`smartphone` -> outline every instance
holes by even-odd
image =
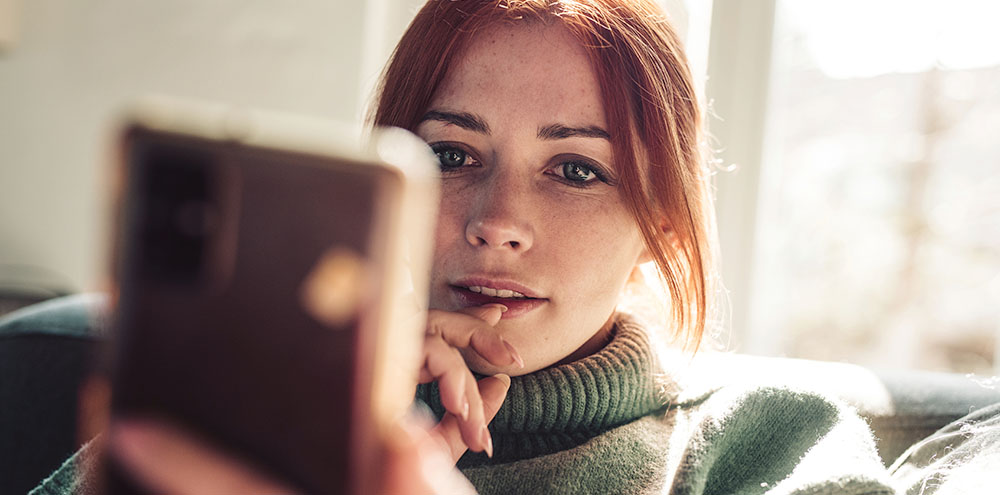
[[[377,484],[377,437],[409,406],[416,382],[434,217],[437,204],[437,174],[432,151],[418,138],[400,129],[377,129],[368,136],[327,123],[288,116],[159,98],[134,106],[121,128],[118,141],[122,186],[113,267],[116,292],[110,360],[111,422],[126,418],[154,419],[174,424],[260,472],[306,493],[374,494]],[[107,493],[143,493],[110,453],[104,460]]]

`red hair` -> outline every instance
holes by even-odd
[[[621,192],[640,229],[647,248],[670,295],[670,312],[678,336],[697,349],[706,324],[712,285],[712,214],[707,171],[701,155],[702,129],[701,110],[681,42],[659,7],[651,0],[430,0],[417,14],[397,46],[378,86],[371,124],[416,129],[451,66],[478,31],[502,23],[529,22],[558,23],[566,27],[587,51],[600,86]]]

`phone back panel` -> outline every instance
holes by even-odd
[[[369,404],[373,335],[383,266],[382,238],[395,189],[394,177],[378,167],[310,155],[256,149],[236,143],[224,146],[195,138],[133,129],[125,140],[127,184],[117,267],[119,293],[112,407],[113,417],[152,417],[177,423],[258,469],[297,484],[296,488],[309,493],[347,493],[352,481],[352,458],[364,458],[372,446],[358,445],[372,425],[365,423],[364,405]]]

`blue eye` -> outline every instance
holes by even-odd
[[[562,164],[562,175],[569,181],[581,183],[589,182],[600,178],[594,169],[586,165],[575,162],[569,162]]]
[[[573,154],[557,156],[553,158],[554,164],[548,169],[547,173],[553,176],[563,183],[576,188],[590,188],[604,184],[613,187],[617,186],[617,182],[612,174],[603,166],[585,157]]]
[[[458,147],[446,145],[431,146],[438,159],[440,170],[445,171],[455,170],[464,166],[472,164],[475,160],[470,157],[468,153]]]
[[[459,150],[449,149],[437,153],[440,163],[442,168],[456,168],[461,166],[465,160],[465,153]]]

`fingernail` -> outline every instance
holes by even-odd
[[[487,426],[483,424],[482,431],[482,440],[485,445],[485,451],[488,457],[493,458],[493,444],[491,436]]]
[[[510,388],[511,380],[510,376],[505,374],[500,373],[500,374],[493,375],[493,377],[502,381],[505,385],[508,390]]]
[[[496,307],[500,309],[502,314],[510,309],[506,306],[502,304],[498,303],[491,303],[483,306],[490,307]]]
[[[525,366],[524,361],[516,350],[510,343],[505,340],[502,340],[505,346],[513,359],[518,365],[522,370]]]
[[[463,403],[462,408],[461,417],[463,421],[467,421],[469,417],[470,408],[470,404],[467,397],[463,399]]]

